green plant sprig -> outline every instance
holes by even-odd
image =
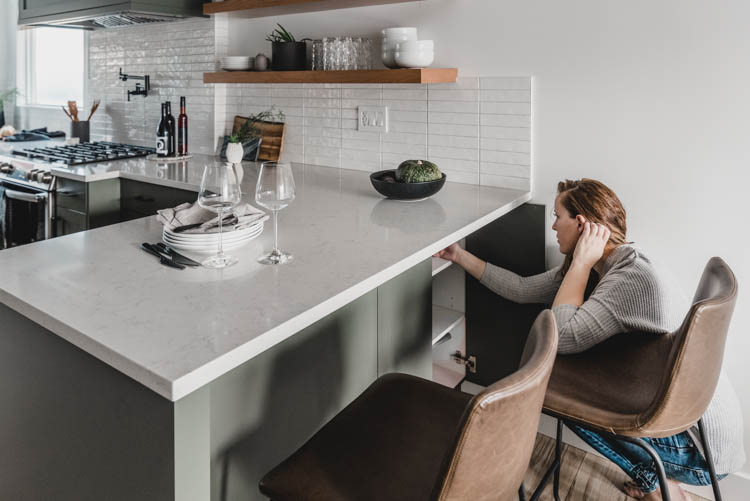
[[[249,116],[247,120],[236,133],[233,134],[228,137],[228,143],[242,143],[262,135],[262,130],[254,124],[258,122],[283,122],[285,119],[285,115],[282,110],[277,109],[275,105],[269,109]]]
[[[273,42],[295,42],[296,40],[294,36],[289,32],[279,23],[277,23],[278,28],[274,29],[274,30],[271,34],[267,35],[266,40]]]

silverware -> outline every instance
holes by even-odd
[[[161,264],[172,268],[184,270],[185,266],[176,262],[171,259],[167,257],[159,251],[154,248],[151,244],[145,242],[141,244],[141,248],[145,251],[159,258]]]
[[[196,223],[177,227],[171,230],[174,233],[180,233],[188,230],[197,228],[202,226],[205,223]],[[236,224],[238,218],[234,215],[227,215],[222,221],[222,225],[232,224]]]
[[[161,251],[169,255],[174,262],[187,266],[194,267],[202,266],[200,263],[185,256],[179,253],[167,245],[160,242],[152,245],[157,248]]]

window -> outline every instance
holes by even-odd
[[[56,106],[65,105],[69,99],[83,104],[85,88],[86,35],[83,30],[43,27],[33,29],[21,30],[18,34],[18,88],[21,93],[19,104],[30,105]]]

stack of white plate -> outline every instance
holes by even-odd
[[[193,252],[216,252],[218,248],[219,238],[219,233],[175,233],[164,227],[163,236],[164,242],[175,249]],[[263,222],[261,221],[246,228],[234,231],[223,231],[223,249],[230,250],[243,246],[261,234],[263,230]]]
[[[251,57],[247,56],[229,56],[225,57],[221,57],[220,62],[221,68],[225,70],[235,71],[248,70],[251,68]]]

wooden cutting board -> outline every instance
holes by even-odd
[[[262,139],[258,159],[260,161],[279,161],[283,150],[283,145],[285,133],[285,124],[281,122],[271,122],[255,121],[254,126],[261,130],[261,135]],[[234,116],[233,133],[236,133],[240,128],[248,119],[248,117],[238,116]]]

